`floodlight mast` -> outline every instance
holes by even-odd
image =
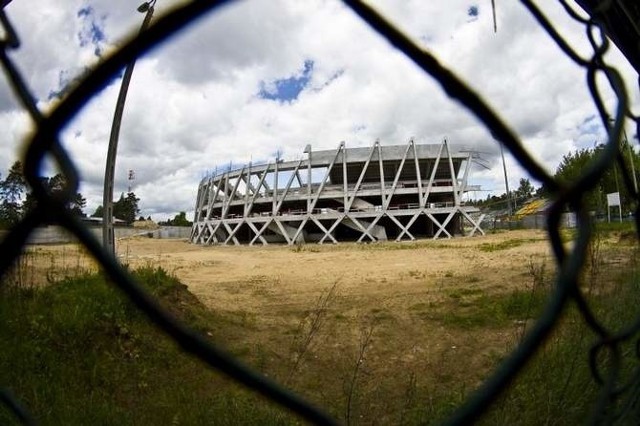
[[[630,144],[627,136],[626,129],[625,130],[623,126],[623,134],[627,148],[631,169],[633,179],[634,187],[636,194],[638,193],[638,186],[635,168],[633,151]]]
[[[504,152],[503,147],[501,142],[500,145],[499,143],[502,160],[503,166],[504,176],[506,191],[507,202],[508,210],[508,214],[510,218],[513,214],[509,188],[507,173],[506,162],[505,164]]]
[[[116,104],[110,136],[106,163],[103,196],[103,216],[102,220],[103,236],[103,246],[106,251],[115,256],[115,242],[113,224],[113,193],[115,169],[115,163],[121,122],[127,93],[133,70],[136,61],[134,58],[126,67]],[[144,32],[151,20],[154,11],[154,7],[156,0],[151,0],[140,5],[137,9],[139,13],[146,13],[140,29],[140,33]]]

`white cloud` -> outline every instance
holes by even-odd
[[[498,146],[477,119],[457,102],[449,99],[437,84],[338,1],[255,0],[234,3],[202,19],[137,62],[127,100],[118,151],[116,193],[128,190],[127,170],[136,170],[134,190],[141,199],[142,214],[164,218],[182,210],[192,211],[199,180],[207,172],[227,164],[271,159],[279,149],[287,159],[300,157],[307,142],[317,149],[331,149],[344,139],[348,146],[369,145],[379,137],[383,144],[405,143],[411,136],[421,143],[436,143],[447,137],[453,147],[481,150],[494,167],[489,171],[477,170],[472,177],[487,183],[487,189],[500,193],[504,187]],[[375,6],[476,90],[517,131],[528,150],[551,172],[564,154],[603,137],[594,105],[585,86],[585,71],[571,63],[523,7],[515,2],[497,3],[498,33],[494,33],[489,2],[433,1],[376,1]],[[80,43],[92,34],[90,25],[97,23],[105,38],[98,43],[102,49],[114,49],[131,32],[137,32],[144,16],[135,11],[136,4],[123,0],[64,0],[53,5],[43,0],[12,2],[6,10],[23,39],[23,47],[13,55],[40,101],[99,59],[95,56],[96,43]],[[83,182],[81,190],[89,202],[89,214],[100,203],[107,145],[120,80],[116,79],[93,99],[65,131],[62,138],[81,171]],[[13,148],[30,126],[14,101],[5,99],[5,85],[0,90],[0,122],[6,130],[0,137],[0,170],[6,170],[16,155]],[[306,61],[313,61],[313,70],[306,88],[292,102],[278,102],[258,97],[262,83],[299,75]],[[589,51],[582,26],[573,23],[560,6],[544,4],[546,12],[584,57]],[[635,84],[637,78],[620,54],[613,51],[610,60],[622,68],[636,107],[640,102]],[[507,153],[512,186],[526,174]],[[91,5],[93,22],[78,16],[78,11]],[[158,16],[177,2],[158,0]],[[471,20],[468,13],[470,5],[478,6],[478,15]]]

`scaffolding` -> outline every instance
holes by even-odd
[[[305,149],[306,157],[296,161],[275,161],[259,165],[247,165],[204,178],[199,185],[191,241],[200,244],[235,244],[276,243],[297,244],[313,242],[376,241],[448,237],[484,233],[480,226],[483,218],[476,207],[464,204],[463,195],[469,191],[476,191],[480,188],[467,183],[472,158],[470,152],[452,152],[446,139],[441,144],[416,144],[412,139],[405,145],[383,146],[377,141],[369,148],[346,148],[344,141],[334,150],[312,151],[310,144]]]

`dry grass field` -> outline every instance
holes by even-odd
[[[420,386],[426,389],[459,388],[460,392],[475,386],[517,340],[532,312],[517,296],[531,293],[536,276],[551,274],[550,247],[543,232],[522,230],[470,238],[396,243],[250,247],[197,246],[181,240],[159,240],[140,237],[121,240],[117,244],[118,258],[132,268],[143,266],[160,266],[178,277],[199,300],[221,318],[220,329],[210,331],[222,344],[254,366],[300,390],[323,405],[340,393],[351,400],[349,410],[367,406],[367,415],[395,412],[384,404],[399,404]],[[75,245],[35,247],[37,271],[55,279],[78,270],[95,268],[93,262]]]
[[[216,320],[203,325],[203,330],[211,339],[267,375],[287,384],[348,423],[415,424],[440,417],[460,403],[517,343],[542,308],[552,284],[555,266],[545,232],[530,230],[517,230],[475,237],[395,243],[250,247],[197,246],[181,240],[162,240],[139,237],[120,240],[117,244],[118,258],[130,268],[160,267],[178,278]],[[95,264],[78,245],[30,247],[23,259],[24,282],[45,283],[97,269]],[[620,235],[613,233],[598,241],[598,271],[592,271],[592,281],[602,284],[594,291],[604,291],[607,273],[627,264],[634,246],[620,243]]]

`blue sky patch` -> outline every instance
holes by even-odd
[[[301,92],[305,89],[311,78],[313,71],[314,63],[311,59],[304,62],[304,67],[301,74],[282,79],[278,79],[270,83],[261,82],[260,87],[259,96],[264,99],[273,100],[284,102],[290,102],[296,100]]]
[[[61,70],[58,74],[58,88],[56,89],[50,90],[47,96],[47,100],[51,100],[57,98],[62,99],[67,91],[70,83],[72,79],[68,70]]]
[[[598,116],[594,115],[588,115],[577,127],[579,134],[575,142],[578,148],[593,148],[596,144],[605,142],[607,138],[607,134]]]
[[[578,126],[580,133],[595,134],[604,134],[605,131],[599,119],[600,118],[593,114],[585,118]]]
[[[77,35],[81,47],[92,46],[94,47],[94,53],[96,56],[100,56],[102,52],[102,45],[106,40],[106,36],[103,28],[105,17],[96,17],[94,9],[90,6],[85,6],[77,11],[77,17],[82,21],[82,26]]]

